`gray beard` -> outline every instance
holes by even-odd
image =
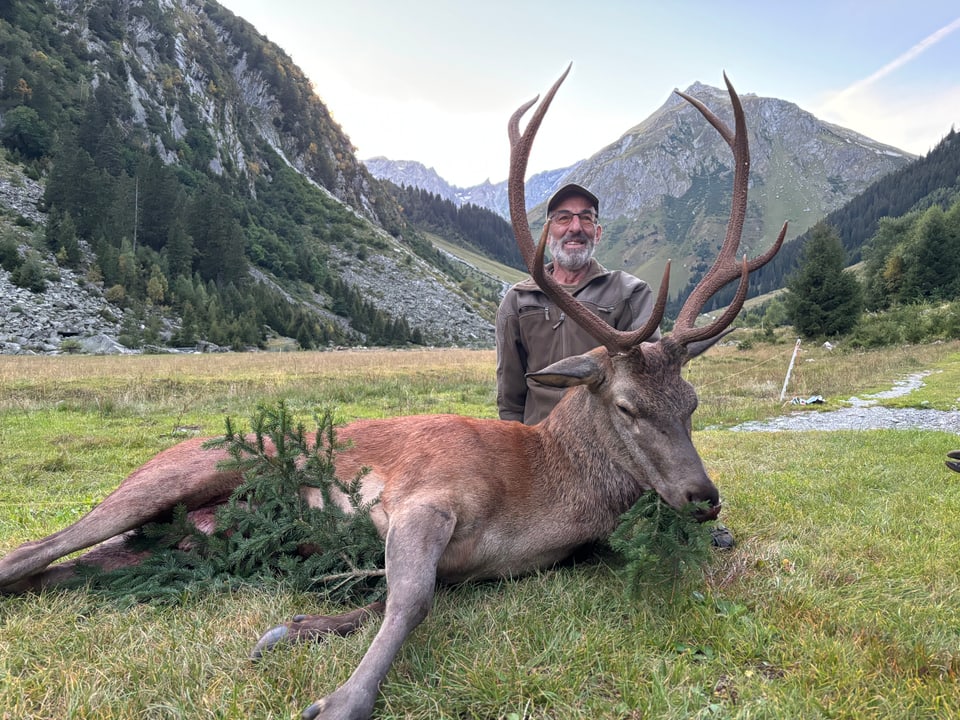
[[[595,244],[592,240],[581,233],[581,237],[587,244],[581,249],[571,251],[565,248],[563,244],[564,240],[572,239],[565,235],[558,240],[551,239],[549,243],[550,251],[555,263],[565,270],[571,272],[578,271],[587,265],[592,257],[595,249]]]

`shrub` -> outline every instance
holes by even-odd
[[[43,267],[38,255],[34,252],[29,252],[23,260],[22,264],[11,273],[11,279],[14,284],[35,293],[42,293],[46,288],[46,280]]]
[[[23,259],[20,254],[17,241],[13,236],[8,235],[0,238],[0,266],[12,273],[18,269],[22,263]]]

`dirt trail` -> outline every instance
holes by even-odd
[[[879,400],[906,395],[924,386],[923,378],[929,375],[931,371],[923,371],[909,376],[899,381],[889,391],[858,397],[852,397],[845,401],[850,406],[828,411],[807,410],[795,412],[763,421],[751,421],[729,428],[735,431],[760,431],[773,432],[780,431],[902,429],[934,430],[960,434],[960,412],[910,408],[889,408],[877,405]]]

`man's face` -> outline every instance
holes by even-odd
[[[556,264],[570,272],[575,272],[586,266],[593,254],[600,235],[600,230],[592,204],[586,198],[574,195],[564,199],[555,207],[550,216],[553,220],[550,227],[548,242],[548,248]],[[594,218],[593,222],[587,219],[588,215]]]

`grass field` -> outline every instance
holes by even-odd
[[[953,434],[914,430],[816,433],[733,433],[724,427],[789,411],[778,400],[793,343],[743,350],[718,347],[685,369],[702,398],[695,420],[695,442],[725,498],[722,519],[739,540],[734,551],[716,554],[695,586],[651,591],[631,600],[615,560],[607,558],[512,580],[441,589],[433,612],[403,647],[383,687],[376,714],[383,718],[939,718],[960,716],[960,546],[958,476],[943,467],[944,453],[960,445]],[[182,356],[0,358],[0,552],[64,527],[102,499],[126,474],[164,447],[195,433],[220,434],[227,415],[245,422],[260,401],[283,399],[306,419],[318,408],[332,408],[340,420],[432,411],[494,417],[494,353],[487,351],[438,350]],[[272,587],[225,594],[191,594],[178,606],[119,606],[79,590],[0,599],[0,718],[289,718],[343,681],[355,667],[375,628],[345,639],[284,649],[253,665],[245,656],[261,632],[298,612],[336,612],[319,598]],[[854,354],[809,347],[799,357],[788,395],[823,394],[828,410],[852,395],[887,389],[903,374],[930,369],[924,389],[889,403],[952,410],[960,406],[960,343],[950,343]]]

